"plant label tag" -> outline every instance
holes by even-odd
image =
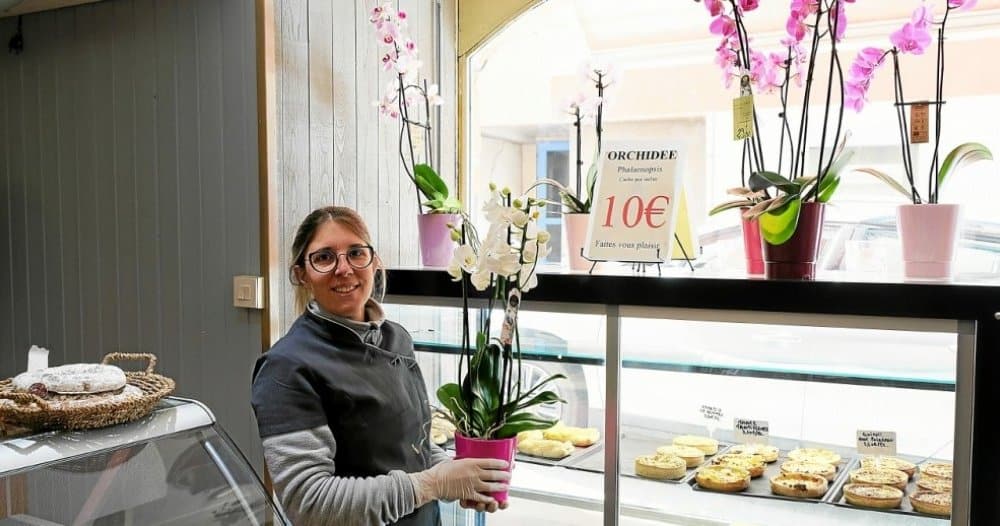
[[[502,325],[500,338],[501,342],[505,347],[509,347],[512,343],[516,326],[517,315],[520,301],[520,290],[515,287],[510,290],[505,310],[504,320]]]
[[[704,418],[711,421],[720,421],[723,415],[723,412],[721,408],[714,406],[704,404],[700,406],[700,411]]]
[[[859,454],[881,456],[892,456],[896,455],[896,433],[892,431],[857,430],[857,450]]]
[[[910,106],[910,140],[912,144],[929,143],[929,105],[926,103],[918,103]]]
[[[761,420],[734,418],[734,434],[737,442],[745,444],[767,444],[769,441],[769,421]]]
[[[746,140],[753,136],[753,95],[744,95],[733,99],[733,126],[734,140]]]

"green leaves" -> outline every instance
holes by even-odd
[[[801,183],[794,182],[774,172],[764,171],[752,173],[747,184],[752,191],[760,191],[772,187],[776,187],[780,190],[790,194],[799,193],[802,187]]]
[[[462,209],[461,203],[457,198],[449,197],[449,191],[447,185],[434,170],[433,168],[426,164],[415,164],[414,169],[414,180],[418,190],[428,199],[421,204],[428,207],[432,213],[459,213]]]
[[[968,142],[955,147],[946,157],[942,163],[937,176],[937,183],[939,188],[950,173],[968,163],[985,160],[993,160],[992,152],[985,146],[979,143]]]
[[[789,198],[784,204],[762,214],[758,218],[762,237],[769,243],[773,245],[780,245],[788,241],[796,231],[802,202],[799,196]]]
[[[724,211],[736,208],[748,207],[753,204],[748,200],[744,199],[742,200],[730,201],[720,204],[713,208],[709,211],[709,215],[711,216]]]
[[[899,193],[908,200],[912,198],[910,190],[909,191],[893,178],[884,172],[871,168],[857,168],[852,171],[868,174],[880,180]]]

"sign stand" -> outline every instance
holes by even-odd
[[[631,263],[633,271],[638,271],[645,273],[645,265],[655,264],[657,266],[658,276],[662,276],[662,270],[661,265],[664,261],[660,256],[660,249],[658,248],[655,262],[641,261],[614,261],[620,263]],[[676,233],[674,233],[674,239],[677,241],[686,262],[693,273],[695,271],[691,260],[684,249],[682,244]],[[592,274],[598,262],[608,262],[608,260],[601,260],[591,259],[585,256],[583,252],[583,248],[580,248],[580,257],[593,263],[587,274]]]

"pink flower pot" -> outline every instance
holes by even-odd
[[[562,214],[563,227],[567,261],[571,270],[582,271],[589,271],[593,263],[589,261],[581,256],[581,251],[586,242],[589,214],[578,213]]]
[[[748,275],[763,275],[765,271],[762,250],[762,241],[759,226],[757,219],[746,219],[741,217],[741,222],[745,257],[746,271]],[[740,209],[742,213],[747,211],[750,207],[745,207]]]
[[[451,238],[451,230],[446,225],[450,224],[458,226],[460,222],[460,216],[456,214],[419,214],[418,219],[418,232],[420,244],[421,263],[424,267],[446,267],[451,261],[456,244]]]
[[[461,433],[455,433],[455,443],[456,459],[471,458],[506,460],[509,464],[508,472],[512,470],[516,451],[516,437],[501,439],[480,439],[464,437]],[[489,493],[499,503],[507,502],[508,497],[508,491]]]
[[[796,230],[790,239],[781,245],[773,245],[764,240],[763,247],[766,278],[771,279],[810,280],[815,279],[815,263],[818,257],[823,224],[824,210],[824,203],[806,202],[802,206]]]
[[[958,204],[907,204],[897,207],[897,226],[902,245],[902,252],[904,264],[904,277],[915,279],[949,279],[952,274],[952,264],[956,244],[960,209]]]

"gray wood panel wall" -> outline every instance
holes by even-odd
[[[399,122],[381,119],[372,103],[379,99],[392,77],[380,67],[380,49],[368,12],[377,2],[352,0],[276,0],[274,8],[276,117],[277,138],[274,173],[279,239],[275,240],[283,270],[288,268],[292,238],[300,221],[314,208],[331,204],[349,206],[359,211],[367,223],[379,253],[389,267],[419,264],[416,218],[418,212],[415,190],[401,168],[398,153]],[[439,134],[435,164],[453,190],[455,186],[455,111],[456,107],[454,45],[455,0],[396,0],[395,5],[409,14],[408,34],[417,44],[423,65],[421,77],[440,84],[445,102],[434,124]],[[286,278],[272,285],[272,307],[283,332],[300,313],[294,311],[293,292]]]
[[[99,3],[24,16],[25,52],[18,56],[0,51],[0,376],[7,377],[25,370],[27,348],[34,343],[51,349],[50,364],[93,361],[112,351],[156,353],[160,371],[178,380],[178,394],[203,400],[257,467],[263,462],[249,403],[250,372],[261,347],[261,313],[232,307],[232,276],[260,273],[259,190],[257,149],[256,48],[254,3],[243,0],[107,0]],[[16,18],[0,19],[0,39],[5,43],[15,31]]]

